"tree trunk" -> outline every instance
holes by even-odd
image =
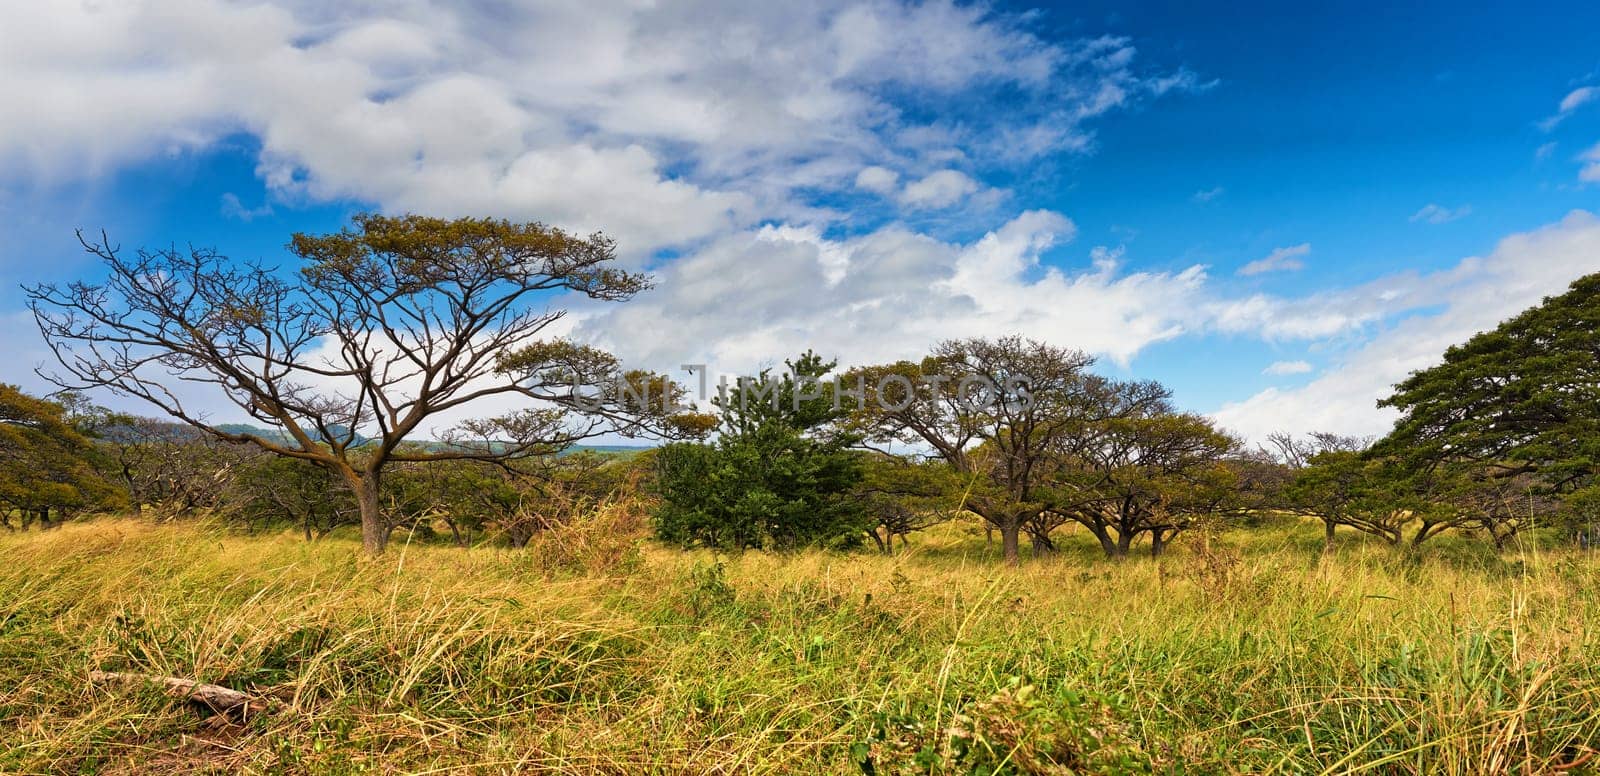
[[[1019,540],[1021,529],[1020,523],[1014,521],[1004,525],[999,526],[1002,538],[1003,555],[1006,562],[1011,565],[1016,566],[1020,564]]]
[[[363,546],[367,553],[374,556],[380,555],[384,552],[390,533],[390,527],[382,512],[379,489],[380,481],[378,473],[370,472],[363,475],[359,473],[353,487],[356,493],[360,514]]]
[[[1096,537],[1107,557],[1112,558],[1116,557],[1118,553],[1117,545],[1111,537],[1109,532],[1104,526],[1090,527],[1092,534]]]
[[[1166,540],[1163,532],[1159,530],[1152,532],[1151,547],[1151,557],[1159,557],[1162,553],[1165,546]]]
[[[891,554],[892,540],[892,534],[890,538],[891,544],[886,545],[881,534],[879,532],[878,528],[875,527],[867,532],[879,549],[880,553],[887,555]]]
[[[1047,535],[1030,532],[1030,539],[1034,556],[1039,557],[1048,554],[1054,554],[1056,547]]]
[[[1324,520],[1325,526],[1323,553],[1331,553],[1334,548],[1336,523],[1330,520]]]
[[[1119,533],[1115,549],[1115,557],[1120,558],[1124,558],[1128,556],[1130,552],[1132,544],[1136,534],[1132,531],[1123,531]]]

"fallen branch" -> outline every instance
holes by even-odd
[[[123,683],[146,683],[163,685],[172,694],[206,706],[215,712],[234,715],[241,718],[266,709],[266,702],[242,692],[218,685],[203,683],[177,677],[166,677],[147,674],[91,671],[89,677],[92,683],[118,682]]]

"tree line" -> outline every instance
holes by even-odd
[[[0,388],[0,453],[6,462],[0,516],[46,523],[83,510],[130,509],[159,515],[224,514],[249,526],[294,523],[309,537],[358,524],[367,550],[380,553],[394,530],[444,530],[463,545],[489,534],[513,545],[620,492],[649,497],[659,537],[670,543],[728,549],[873,546],[887,552],[909,534],[959,515],[974,515],[998,536],[1006,560],[1051,553],[1063,526],[1081,526],[1114,558],[1144,543],[1156,555],[1182,533],[1276,512],[1321,520],[1329,547],[1340,527],[1413,547],[1450,530],[1504,546],[1531,526],[1557,527],[1581,545],[1594,540],[1599,452],[1600,275],[1582,278],[1565,293],[1446,352],[1440,365],[1410,375],[1382,404],[1400,410],[1401,421],[1381,440],[1281,433],[1253,446],[1174,404],[1170,390],[1156,382],[1108,378],[1082,352],[1020,336],[940,342],[920,359],[845,369],[809,351],[749,382],[759,401],[715,399],[711,413],[683,408],[684,389],[663,375],[628,368],[604,351],[546,335],[565,312],[549,306],[565,292],[618,303],[650,287],[648,277],[616,268],[613,244],[601,235],[576,236],[540,224],[363,215],[336,235],[295,235],[288,246],[298,265],[285,270],[197,249],[124,252],[106,239],[80,240],[106,267],[106,280],[26,288],[36,320],[61,368],[44,373],[64,391],[51,401]],[[211,388],[271,431],[211,422],[170,387],[178,380]],[[664,440],[662,447],[625,460],[564,452],[607,433]],[[437,416],[493,401],[518,407],[494,417],[463,421],[423,443],[413,438]],[[109,414],[80,397],[103,388],[160,409],[164,419]],[[843,401],[810,388],[832,377],[860,387]],[[986,402],[969,402],[967,377],[992,388]]]

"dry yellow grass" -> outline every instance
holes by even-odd
[[[1075,762],[1079,772],[1432,773],[1550,773],[1590,757],[1600,735],[1600,649],[1594,632],[1600,562],[1569,552],[1492,557],[1457,542],[1419,560],[1352,539],[1335,558],[1317,558],[1315,530],[1287,523],[1202,541],[1189,536],[1164,560],[1103,561],[1070,539],[1061,557],[1001,568],[979,534],[952,525],[895,557],[809,553],[721,558],[660,548],[640,539],[637,515],[614,514],[523,551],[396,544],[382,560],[363,559],[352,541],[235,535],[199,526],[104,520],[0,539],[0,772],[157,772],[208,767],[218,772],[561,773],[860,773],[863,756],[878,773],[925,772],[936,757],[951,771],[1041,770],[1051,762]],[[91,669],[190,677],[271,697],[271,709],[240,725],[205,716],[152,688],[89,686]]]

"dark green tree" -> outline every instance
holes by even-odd
[[[1376,446],[1381,454],[1402,456],[1425,465],[1448,460],[1477,462],[1508,474],[1537,473],[1554,490],[1572,489],[1593,481],[1600,468],[1600,273],[1577,279],[1566,293],[1545,299],[1543,303],[1446,351],[1442,363],[1409,376],[1379,405],[1399,409],[1402,415],[1393,432]]]
[[[864,477],[862,455],[851,449],[860,439],[838,425],[848,410],[836,405],[833,392],[820,385],[836,364],[807,351],[778,376],[766,369],[758,378],[745,380],[714,400],[721,415],[718,438],[710,444],[677,443],[662,448],[657,456],[660,505],[656,514],[657,533],[663,540],[680,545],[736,549],[756,548],[783,549],[808,545],[845,546],[860,544],[874,522],[852,492]]]

